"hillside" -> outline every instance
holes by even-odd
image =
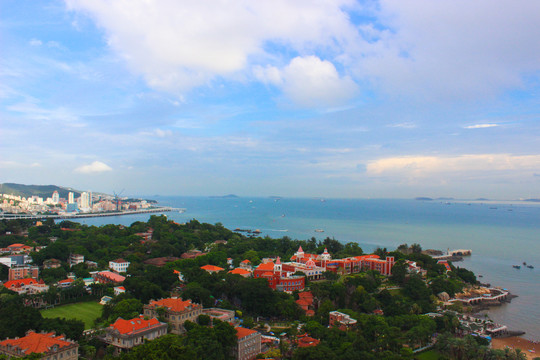
[[[54,191],[58,191],[60,197],[67,199],[69,191],[73,192],[75,197],[79,197],[81,192],[79,191],[53,185],[28,185],[12,183],[5,183],[0,185],[0,193],[17,195],[25,197],[34,196],[39,196],[44,198],[51,197]]]

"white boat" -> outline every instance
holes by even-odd
[[[320,232],[321,233],[325,231],[322,229],[315,229],[315,232]]]

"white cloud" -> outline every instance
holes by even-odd
[[[372,161],[367,164],[367,174],[374,176],[385,176],[422,177],[420,178],[439,175],[460,175],[473,176],[482,175],[489,176],[488,172],[512,172],[535,171],[540,170],[540,155],[484,154],[477,155],[437,156],[416,156],[394,157],[384,158]]]
[[[41,40],[37,39],[31,39],[29,43],[32,46],[41,46],[43,44]]]
[[[420,0],[405,1],[397,0],[382,0],[379,9],[373,14],[381,24],[378,31],[371,29],[370,38],[376,39],[367,45],[360,43],[353,58],[358,59],[357,76],[372,78],[386,91],[433,97],[477,98],[498,93],[503,89],[524,87],[523,78],[527,76],[535,76],[540,68],[540,44],[537,40],[540,36],[540,2],[533,0],[520,2],[518,7],[513,0],[500,0],[495,4],[489,0],[470,1],[464,0],[442,1]]]
[[[296,57],[284,68],[281,71],[274,67],[268,67],[265,69],[257,68],[255,74],[262,80],[280,87],[286,95],[298,105],[310,107],[320,107],[335,106],[340,104],[356,95],[358,88],[354,81],[348,76],[340,76],[334,65],[330,62],[319,58],[315,56],[308,56],[304,57]]]
[[[81,173],[85,174],[98,173],[109,171],[112,171],[112,168],[106,164],[100,161],[95,161],[90,164],[81,166],[75,169],[75,172]]]
[[[249,63],[269,58],[266,47],[270,44],[289,47],[299,51],[312,51],[316,48],[332,48],[355,34],[354,26],[349,22],[347,13],[341,8],[355,4],[352,0],[326,0],[314,2],[310,0],[272,0],[221,2],[206,0],[187,2],[168,0],[158,2],[123,0],[112,1],[104,0],[65,0],[69,9],[87,14],[105,30],[108,44],[126,59],[133,69],[143,74],[149,84],[155,88],[176,92],[186,91],[195,86],[203,85],[217,76],[232,77],[236,73],[250,68]]]
[[[493,124],[478,124],[466,126],[463,128],[467,129],[471,129],[488,128],[501,126],[499,124],[495,124],[491,123]]]

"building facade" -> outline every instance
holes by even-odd
[[[277,257],[276,262],[270,261],[259,265],[253,272],[253,276],[256,278],[263,278],[267,279],[269,285],[272,289],[280,291],[291,292],[296,290],[300,291],[304,289],[305,285],[305,276],[294,275],[294,269],[291,271],[284,270],[279,257]]]
[[[158,317],[158,308],[163,308],[165,311],[163,315],[165,319],[171,326],[171,333],[178,334],[182,334],[185,332],[184,323],[187,321],[196,322],[198,317],[203,313],[202,305],[194,303],[189,300],[184,301],[180,298],[167,298],[156,301],[152,299],[149,304],[143,306],[145,316],[150,317]]]
[[[127,320],[119,318],[105,330],[106,334],[105,341],[119,349],[130,349],[141,344],[146,340],[152,340],[167,334],[167,324],[160,322],[155,318],[146,321],[142,316]]]
[[[248,360],[255,359],[258,354],[261,353],[261,334],[257,331],[241,327],[236,327],[235,329],[237,332],[237,338],[238,342],[235,351],[235,358],[238,360]]]
[[[17,280],[27,278],[37,279],[39,276],[39,268],[36,266],[25,265],[21,266],[13,266],[9,269],[8,280]]]
[[[110,269],[119,273],[127,272],[126,271],[130,264],[131,263],[121,258],[111,261],[109,261],[109,267]]]

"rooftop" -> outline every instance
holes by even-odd
[[[166,298],[157,301],[151,300],[148,306],[151,307],[164,307],[172,311],[176,312],[180,312],[185,311],[187,307],[189,309],[193,305],[197,305],[193,303],[189,299],[184,301],[180,298]]]
[[[237,331],[236,335],[238,339],[241,339],[247,336],[257,333],[257,331],[250,329],[242,327],[236,327],[235,330]]]
[[[47,333],[37,333],[33,331],[29,331],[25,337],[14,339],[8,339],[0,342],[1,347],[10,345],[21,349],[24,353],[28,355],[32,353],[45,353],[52,347],[55,345],[62,348],[76,343],[68,341],[62,336],[55,336],[55,332]]]
[[[161,323],[155,318],[148,320],[144,320],[144,318],[134,318],[129,320],[125,320],[121,318],[118,318],[115,323],[111,324],[110,327],[114,328],[121,334],[127,334],[132,333],[161,325]]]

